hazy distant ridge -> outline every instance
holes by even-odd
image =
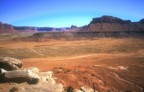
[[[49,32],[53,31],[52,32],[58,31],[62,32],[65,31],[80,32],[78,31],[83,32],[105,32],[122,31],[144,31],[144,19],[142,19],[138,22],[132,22],[129,20],[124,20],[116,17],[110,16],[104,16],[97,18],[93,18],[91,22],[87,25],[82,27],[77,27],[72,25],[71,27],[58,28],[50,27],[38,27],[22,26],[12,26],[12,25],[0,22],[0,33],[8,33],[25,32]]]

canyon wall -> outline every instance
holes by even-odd
[[[81,31],[94,32],[106,32],[121,31],[144,31],[144,19],[143,19],[138,22],[132,22],[129,20],[123,20],[119,18],[111,16],[103,16],[99,18],[93,18],[93,20],[89,23],[90,24],[84,27],[83,28]]]

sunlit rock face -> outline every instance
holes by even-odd
[[[38,68],[34,67],[25,68],[21,68],[23,63],[19,60],[11,57],[0,57],[0,83],[8,84],[8,87],[5,87],[1,88],[0,92],[65,92],[63,84],[58,83],[57,84],[56,79],[53,74],[54,74],[53,71],[49,71],[41,72]],[[10,91],[5,91],[8,90]]]
[[[139,22],[132,22],[129,20],[124,20],[116,17],[110,16],[104,16],[97,18],[93,18],[93,19],[90,23],[90,24],[84,27],[83,28],[81,31],[96,32],[113,32],[117,31],[115,32],[120,31],[144,31],[144,22],[143,22],[144,20],[142,20]]]
[[[8,70],[6,71],[17,70],[21,68],[23,64],[22,61],[19,60],[19,59],[8,57],[0,57],[0,68],[3,69]]]

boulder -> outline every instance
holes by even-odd
[[[40,78],[40,82],[48,82],[52,84],[53,85],[57,84],[56,83],[55,79],[53,77],[53,72],[52,71],[48,71],[46,72],[42,72],[39,74]]]
[[[45,83],[43,82],[47,82],[47,78],[43,76],[41,77],[40,78],[40,82]]]
[[[18,88],[17,87],[13,87],[12,90],[11,88],[9,92],[18,92]]]
[[[8,57],[0,57],[0,68],[7,70],[7,71],[16,70],[22,67],[23,63],[19,60],[14,58]]]
[[[56,84],[54,92],[64,92],[64,88],[62,84]]]
[[[31,84],[35,84],[39,83],[40,79],[39,81],[39,78],[31,78],[29,79],[28,79],[27,83]]]
[[[43,72],[39,72],[39,69],[34,67],[30,67],[32,68],[24,69],[19,70],[21,69],[17,70],[9,71],[7,71],[3,69],[1,69],[1,73],[2,72],[0,76],[0,77],[4,79],[4,82],[24,82],[28,81],[26,82],[30,84],[43,83],[50,83],[52,85],[56,85],[56,82],[53,76],[53,72],[51,71]]]
[[[6,82],[9,81],[18,82],[22,82],[26,81],[30,84],[34,84],[39,82],[40,78],[38,75],[33,73],[32,71],[28,70],[14,70],[12,71],[8,71],[4,73],[4,78]]]
[[[40,72],[38,68],[34,67],[29,67],[31,68],[22,69],[25,70],[29,70],[33,73],[35,74],[39,74]]]
[[[82,86],[80,89],[85,92],[93,92],[95,91],[91,88],[86,86]],[[96,92],[97,92],[97,91],[96,90]]]
[[[9,71],[5,72],[5,78],[37,78],[39,76],[33,73],[31,72],[33,71],[27,70],[12,70],[14,71]]]
[[[7,71],[1,68],[0,69],[0,73],[2,74],[6,72],[7,72]]]
[[[79,89],[74,89],[73,92],[85,92]]]

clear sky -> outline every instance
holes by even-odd
[[[143,18],[144,18],[144,0],[0,0],[0,21],[2,22],[11,24],[15,26],[39,26],[44,27],[42,26],[55,27],[68,27],[72,25],[82,26],[85,25],[89,24],[90,21],[95,17],[99,17],[103,15],[109,15],[117,17],[124,19],[129,19],[133,21],[138,21]]]

